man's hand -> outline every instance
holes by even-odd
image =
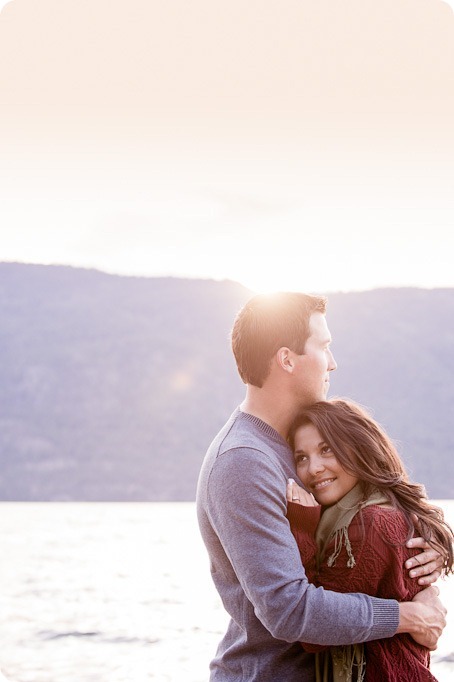
[[[440,577],[443,564],[443,557],[438,551],[434,549],[422,538],[412,538],[407,543],[407,547],[412,548],[420,548],[424,551],[405,561],[405,565],[409,572],[410,577],[414,578],[418,578],[418,584],[423,585],[429,585],[433,583]]]
[[[410,634],[417,643],[431,650],[435,650],[439,639],[446,624],[446,609],[438,598],[439,592],[437,586],[430,586],[417,594],[411,602],[406,602],[399,604],[400,616],[399,625],[397,633],[405,632]]]

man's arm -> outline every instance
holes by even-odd
[[[389,637],[395,634],[398,625],[399,607],[396,601],[379,599],[362,594],[341,594],[318,588],[308,583],[295,542],[286,519],[285,488],[286,483],[280,466],[265,453],[251,448],[237,448],[219,456],[211,472],[208,490],[207,513],[226,554],[234,576],[239,582],[258,619],[275,638],[291,642],[301,640],[319,644],[336,645]]]
[[[446,610],[438,597],[439,591],[436,586],[430,586],[417,594],[414,598],[412,602],[406,602],[399,604],[399,625],[396,633],[409,633],[415,641],[431,650],[435,650],[439,639],[446,624]]]

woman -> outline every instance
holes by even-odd
[[[445,557],[443,574],[453,572],[453,533],[443,519],[443,512],[428,501],[423,486],[410,482],[394,445],[376,422],[360,406],[348,401],[337,399],[318,403],[303,412],[292,426],[288,440],[294,452],[297,475],[322,507],[312,505],[311,497],[291,481],[288,488],[288,516],[309,581],[338,592],[361,592],[384,598],[411,600],[420,588],[404,569],[404,561],[414,554],[404,544],[414,533],[413,518],[418,517],[418,532]],[[326,648],[304,645],[307,650],[317,652],[317,682],[330,680],[378,682],[396,680],[402,682],[435,681],[429,670],[429,652],[407,635],[397,635],[389,639],[379,640],[360,645]]]

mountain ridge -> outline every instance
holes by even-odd
[[[0,263],[0,310],[3,322],[0,334],[0,427],[0,500],[74,500],[153,501],[194,499],[198,471],[207,445],[240,401],[244,391],[227,341],[235,313],[253,293],[234,281],[120,276],[89,269],[32,264]],[[452,486],[446,474],[450,469],[454,438],[450,433],[454,401],[452,348],[454,340],[454,289],[386,288],[362,292],[328,293],[328,323],[334,338],[333,350],[339,366],[333,377],[331,395],[346,395],[367,406],[395,439],[412,477],[425,484],[432,498],[452,498]]]

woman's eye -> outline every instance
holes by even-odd
[[[297,465],[307,462],[307,457],[303,455],[298,455],[295,459],[296,466]]]
[[[332,454],[332,451],[330,447],[326,445],[322,447],[321,452],[323,454]]]

